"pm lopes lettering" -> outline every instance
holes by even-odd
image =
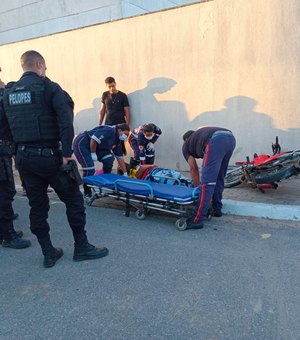
[[[10,93],[9,96],[9,104],[10,106],[17,105],[31,104],[32,103],[31,96],[31,92],[29,91],[25,91],[27,92],[20,92]]]

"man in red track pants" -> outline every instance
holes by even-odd
[[[190,168],[190,173],[195,187],[200,186],[199,198],[195,206],[193,213],[187,218],[187,229],[199,229],[203,228],[203,222],[211,205],[213,210],[213,215],[218,217],[222,216],[222,195],[224,188],[224,179],[228,167],[229,161],[235,147],[236,142],[232,132],[224,128],[216,127],[203,127],[195,131],[187,131],[183,136],[184,143],[182,149],[183,155],[188,163]],[[203,159],[201,176],[200,178],[198,166],[196,162],[197,157]]]

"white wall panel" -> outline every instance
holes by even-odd
[[[196,2],[194,1],[144,0],[145,1],[131,0],[38,0],[16,1],[2,0],[0,11],[0,45],[64,31],[124,18],[147,13],[176,6]]]
[[[2,69],[1,78],[6,82],[21,76],[19,57],[25,50],[36,49],[46,57],[49,77],[58,82],[71,94],[75,101],[75,126],[77,132],[97,125],[100,96],[105,89],[104,80],[109,74],[116,78],[119,89],[127,93],[132,107],[132,127],[153,120],[164,132],[156,144],[158,165],[186,169],[187,165],[181,154],[181,136],[187,129],[195,129],[201,125],[223,126],[232,130],[237,138],[237,146],[232,160],[242,159],[255,153],[271,153],[271,141],[278,135],[284,150],[300,148],[300,122],[299,101],[300,75],[300,0],[250,0],[215,0],[111,22],[22,42],[0,46],[0,65]]]

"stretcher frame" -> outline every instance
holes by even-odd
[[[124,179],[117,179],[114,183],[114,188],[108,188],[103,185],[98,185],[86,183],[91,189],[92,193],[91,197],[86,197],[85,201],[88,206],[92,206],[93,202],[98,199],[108,197],[125,203],[125,216],[130,217],[130,209],[131,207],[135,209],[135,215],[137,219],[142,220],[146,218],[147,214],[152,210],[166,213],[177,216],[179,218],[175,221],[175,225],[178,230],[185,230],[187,226],[186,219],[188,216],[191,206],[198,198],[199,188],[194,188],[192,191],[191,197],[183,200],[183,199],[175,197],[172,199],[168,199],[155,196],[151,183],[145,180],[137,180],[133,183],[139,185],[148,191],[148,194],[143,195],[125,191],[126,190],[120,188],[120,185],[128,183],[132,184],[132,181]],[[169,184],[159,184],[164,186]]]

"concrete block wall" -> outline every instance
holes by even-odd
[[[195,2],[200,2],[205,0],[196,1],[190,0],[142,0],[62,0],[2,0],[0,10],[0,45],[65,31],[105,22],[143,14]]]
[[[250,0],[213,0],[93,26],[16,43],[0,46],[0,65],[2,69],[1,78],[6,82],[19,78],[21,74],[19,58],[24,51],[34,49],[42,53],[47,61],[47,73],[50,78],[60,83],[71,95],[75,102],[75,127],[77,132],[97,126],[101,94],[105,90],[104,79],[111,75],[116,78],[118,88],[128,94],[132,110],[132,128],[142,123],[152,121],[162,128],[163,132],[157,143],[157,163],[162,166],[187,170],[187,165],[181,154],[183,132],[203,125],[222,126],[231,129],[236,136],[237,144],[232,160],[240,160],[255,153],[271,153],[271,142],[278,136],[284,150],[300,148],[300,117],[299,106],[300,70],[300,29],[299,22],[300,0]]]

